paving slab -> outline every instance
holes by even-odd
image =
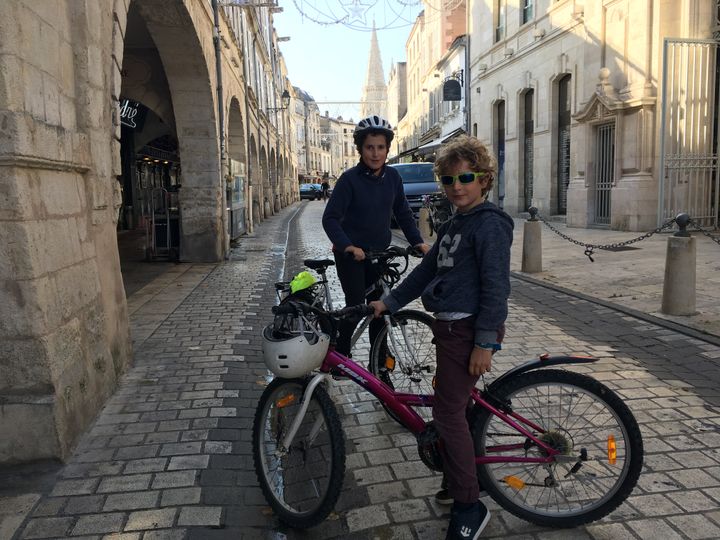
[[[15,530],[8,538],[92,537],[157,539],[268,538],[394,538],[435,539],[444,537],[449,512],[433,500],[441,478],[421,465],[413,438],[387,417],[375,399],[346,380],[333,385],[333,398],[340,413],[347,438],[347,474],[336,509],[327,520],[307,533],[282,527],[265,502],[252,469],[251,429],[256,403],[271,377],[261,360],[260,330],[271,318],[269,307],[276,301],[273,283],[302,269],[302,258],[328,256],[330,246],[320,224],[323,201],[295,204],[263,222],[234,248],[228,261],[217,265],[172,265],[172,275],[162,274],[131,295],[135,364],[50,486],[38,493],[14,493],[24,499],[0,506],[0,528],[6,523]],[[645,467],[638,486],[624,506],[594,524],[564,531],[539,528],[511,515],[486,498],[494,516],[482,537],[523,539],[678,538],[716,538],[720,533],[720,347],[706,334],[713,326],[669,325],[650,308],[658,280],[637,280],[631,272],[650,273],[644,265],[657,265],[662,241],[634,264],[625,259],[633,252],[603,253],[590,264],[579,249],[554,246],[548,238],[547,275],[514,277],[506,345],[496,358],[492,377],[542,352],[594,354],[602,359],[594,365],[576,368],[601,380],[620,394],[640,421],[646,449]],[[620,305],[622,298],[602,288],[602,280],[611,281],[614,267],[625,282],[623,290],[646,300]],[[367,337],[358,343],[356,360],[367,361]],[[333,294],[342,299],[335,272],[330,271]],[[589,231],[586,238],[600,240],[609,231]],[[715,244],[697,250],[699,254],[711,253]],[[706,294],[718,296],[720,292],[709,286]],[[515,248],[523,244],[516,229]]]

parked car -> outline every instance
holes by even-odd
[[[315,200],[319,200],[322,196],[322,192],[318,184],[301,184],[299,189],[300,193],[300,199]]]
[[[433,163],[427,162],[415,162],[413,163],[406,163],[388,164],[397,170],[401,176],[406,197],[416,219],[418,219],[419,211],[423,204],[422,200],[424,195],[438,194],[443,193],[438,182],[436,182],[433,170]]]

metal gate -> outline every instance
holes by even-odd
[[[558,82],[558,132],[557,145],[558,149],[557,172],[557,213],[563,215],[567,213],[567,191],[570,180],[570,152],[571,122],[570,97],[569,84],[571,80],[571,75],[566,75]]]
[[[718,41],[712,40],[665,39],[663,53],[660,172],[658,212],[658,225],[682,212],[686,212],[697,222],[706,227],[718,227],[718,201],[720,182],[717,141],[718,119]]]
[[[596,129],[595,176],[595,202],[594,223],[600,225],[609,225],[611,220],[611,191],[614,183],[615,159],[615,123],[598,125]]]
[[[533,103],[534,95],[534,91],[530,90],[525,93],[524,102],[525,107],[524,112],[525,117],[524,128],[523,146],[524,154],[523,159],[524,201],[524,206],[523,210],[526,211],[533,205],[533,195],[534,139]]]

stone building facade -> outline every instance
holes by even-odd
[[[519,3],[503,0],[471,0],[470,96],[473,132],[496,148],[502,171],[493,196],[513,215],[533,205],[544,215],[565,215],[569,226],[600,227],[634,231],[650,230],[678,211],[688,211],[709,225],[717,225],[717,93],[717,42],[712,39],[718,24],[718,3],[714,0],[597,0],[532,0]],[[669,56],[668,41],[679,43],[677,57]]]
[[[244,227],[298,198],[292,180],[297,174],[290,115],[279,105],[281,93],[289,86],[274,32],[270,7],[217,7],[217,2],[205,0],[60,0],[53,2],[6,0],[0,4],[0,277],[4,283],[0,297],[0,464],[67,456],[80,433],[90,423],[130,363],[132,355],[117,240],[117,228],[147,226],[149,214],[127,206],[165,204],[166,230],[176,227],[177,258],[187,261],[219,261],[226,255],[232,230],[227,205],[234,189],[242,189]]]
[[[463,128],[465,121],[464,91],[461,91],[461,101],[453,103],[443,101],[443,83],[450,78],[464,81],[465,65],[465,40],[460,38],[466,33],[466,0],[459,0],[443,4],[441,9],[425,1],[426,9],[418,15],[406,42],[406,65],[404,69],[406,80],[406,113],[398,120],[397,143],[394,160],[425,159],[417,152],[424,147],[428,154],[432,154],[435,148],[451,133]],[[399,89],[403,86],[396,83]]]

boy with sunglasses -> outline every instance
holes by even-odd
[[[513,220],[485,198],[491,189],[497,165],[490,152],[477,138],[462,135],[441,148],[434,167],[447,197],[457,210],[452,219],[438,230],[438,240],[416,268],[384,300],[371,302],[377,318],[386,310],[394,312],[420,295],[426,309],[434,313],[436,320],[433,325],[437,351],[437,370],[433,413],[435,426],[442,440],[443,465],[450,495],[454,501],[446,539],[476,540],[490,519],[489,510],[478,500],[480,492],[476,472],[474,447],[466,417],[468,399],[480,376],[490,371],[492,354],[499,349],[508,310],[510,249],[513,235]]]

